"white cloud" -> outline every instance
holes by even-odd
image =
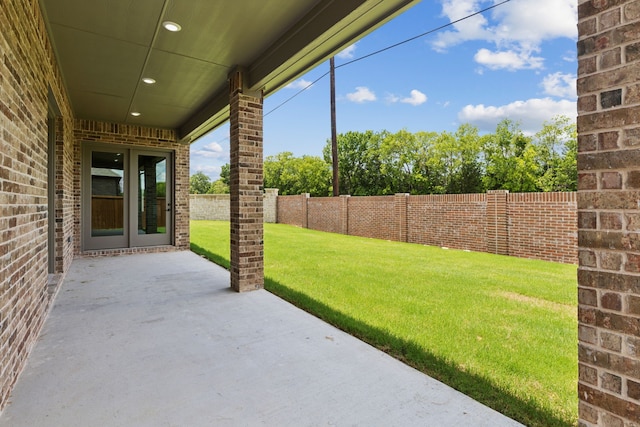
[[[427,101],[427,96],[423,93],[418,90],[414,89],[415,90],[411,90],[409,97],[405,97],[403,98],[394,94],[390,94],[385,97],[386,101],[390,103],[396,103],[398,102],[410,104],[414,106],[419,106]]]
[[[514,40],[526,44],[538,44],[542,41],[559,37],[565,37],[577,40],[577,2],[573,0],[519,0],[494,9],[492,18],[500,21],[495,30],[499,40]]]
[[[369,88],[360,86],[361,87],[356,87],[356,92],[348,93],[346,96],[349,101],[358,103],[371,102],[377,100],[375,93],[370,90]]]
[[[576,115],[576,104],[574,101],[562,100],[557,101],[550,98],[543,98],[541,99],[531,99],[524,101],[516,101],[503,106],[467,105],[458,113],[458,118],[461,123],[469,123],[478,127],[479,129],[487,131],[494,131],[497,124],[502,120],[506,118],[520,124],[521,129],[528,134],[532,134],[541,129],[543,122],[551,120],[554,116],[563,115],[574,119]]]
[[[439,33],[437,38],[433,44],[434,49],[444,52],[447,48],[469,40],[488,40],[493,38],[492,34],[487,28],[488,22],[484,16],[479,15],[474,16],[463,20],[453,25],[453,30],[446,31]],[[480,2],[477,0],[444,0],[442,3],[442,16],[447,17],[451,23],[472,14],[480,10]]]
[[[541,85],[544,89],[544,93],[548,95],[563,98],[576,99],[577,95],[576,90],[576,76],[573,74],[567,74],[559,72],[547,75],[543,80]]]
[[[400,102],[410,104],[414,106],[418,106],[426,102],[427,100],[427,96],[423,93],[418,90],[415,89],[410,91],[410,97],[403,98]]]
[[[290,83],[283,88],[288,89],[292,89],[303,90],[309,88],[312,84],[312,82],[303,79],[299,79]]]
[[[504,69],[511,71],[523,69],[537,69],[542,68],[544,59],[540,57],[532,56],[533,52],[519,51],[510,50],[493,52],[484,48],[478,51],[474,57],[475,61],[481,65],[493,70]]]
[[[396,103],[400,101],[401,99],[400,97],[394,94],[388,94],[385,99],[389,103]]]
[[[203,146],[199,149],[191,151],[191,156],[207,158],[221,159],[229,157],[229,153],[225,151],[223,147],[219,143],[215,142],[211,142]]]
[[[478,51],[475,56],[476,61],[491,69],[509,69],[509,70],[538,68],[542,67],[544,59],[532,55],[540,50],[540,46],[543,41],[561,37],[577,39],[577,2],[573,0],[520,0],[502,5],[482,15],[476,15],[453,25],[453,30],[441,32],[432,44],[434,49],[441,52],[452,46],[468,41],[483,41],[494,44],[496,48],[494,52],[485,48]],[[492,0],[442,0],[442,14],[452,22],[492,5]]]
[[[350,59],[354,58],[356,48],[357,48],[356,44],[352,44],[346,48],[335,56],[341,59]]]

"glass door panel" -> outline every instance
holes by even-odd
[[[91,181],[91,237],[102,236],[124,236],[124,176],[123,153],[92,152]]]
[[[132,242],[135,246],[148,245],[170,244],[171,202],[171,191],[169,177],[169,155],[165,153],[152,153],[134,152],[133,156],[137,179],[135,185],[135,192],[136,196],[135,205],[132,215],[136,224],[136,236],[132,235]]]
[[[126,150],[95,149],[87,150],[85,156],[85,163],[90,165],[85,176],[85,188],[83,205],[86,218],[84,222],[85,248],[90,249],[125,247],[128,240],[126,208],[127,210],[126,175],[127,154]]]
[[[172,156],[170,152],[147,150],[97,144],[86,144],[83,151],[82,232],[84,249],[106,249],[171,244],[173,235],[172,226]]]

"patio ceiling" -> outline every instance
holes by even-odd
[[[50,35],[76,118],[177,129],[180,139],[191,141],[228,120],[228,91],[227,76],[237,65],[246,69],[250,90],[263,90],[266,97],[418,1],[412,0],[40,0]],[[168,32],[161,24],[166,21],[174,21],[183,28],[178,32]],[[143,77],[155,78],[156,83],[149,85],[142,82]],[[131,112],[140,112],[138,117],[131,116]]]

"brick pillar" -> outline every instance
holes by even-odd
[[[579,378],[578,386],[580,426],[637,426],[640,421],[640,31],[640,0],[596,1],[579,0],[578,83],[578,242],[579,249],[578,296]]]
[[[308,204],[310,196],[310,193],[304,193],[299,196],[302,198],[301,208],[302,206],[302,228],[308,228]]]
[[[394,197],[394,215],[397,220],[398,233],[397,236],[397,241],[402,242],[407,242],[407,203],[409,194],[405,193],[396,193]]]
[[[486,208],[487,252],[496,254],[509,255],[508,232],[508,217],[507,204],[508,190],[489,190],[486,195],[487,199]]]
[[[248,91],[243,83],[244,75],[242,70],[237,69],[229,75],[230,87],[230,193],[231,287],[236,291],[240,292],[264,288],[263,262],[263,101],[261,92]]]
[[[348,202],[351,195],[340,195],[340,222],[341,226],[340,233],[345,235],[349,235],[348,220]]]

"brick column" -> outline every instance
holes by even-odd
[[[402,242],[407,242],[407,202],[409,195],[408,193],[396,193],[394,197],[394,215],[397,219],[398,233],[397,237],[397,241]]]
[[[263,261],[263,109],[261,92],[248,91],[243,83],[244,75],[242,70],[237,69],[229,75],[230,87],[230,205],[231,275],[231,287],[236,291],[240,292],[264,288]]]
[[[509,255],[508,232],[508,219],[507,204],[508,190],[491,190],[487,192],[486,214],[487,246],[487,252],[496,254]]]
[[[302,228],[308,228],[308,204],[310,196],[310,193],[304,193],[300,195],[301,199],[302,217]]]
[[[341,226],[340,233],[345,235],[349,235],[348,216],[349,218],[348,208],[348,204],[350,195],[340,195],[340,222]]]
[[[578,83],[578,240],[579,252],[578,297],[579,379],[578,385],[580,426],[637,426],[640,418],[640,147],[640,0],[579,0]]]

